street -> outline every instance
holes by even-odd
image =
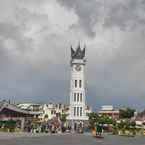
[[[15,137],[9,137],[8,139],[4,138],[5,139],[0,138],[0,145],[145,145],[145,137],[143,136],[139,136],[132,138],[134,137],[125,137],[109,135],[105,135],[103,139],[97,139],[92,137],[91,135],[87,134],[82,134],[84,135],[78,134],[62,134],[58,135],[51,135],[45,136],[47,135],[41,136],[29,136],[21,137],[23,136]]]

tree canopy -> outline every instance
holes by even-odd
[[[135,109],[129,108],[124,108],[126,109],[122,109],[118,110],[120,111],[120,118],[123,119],[129,119],[134,116]]]

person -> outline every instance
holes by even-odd
[[[55,133],[54,129],[54,125],[52,125],[51,128],[51,133]]]
[[[96,127],[96,136],[101,136],[103,128],[101,124],[97,124]]]

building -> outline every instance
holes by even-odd
[[[50,103],[48,104],[44,104],[43,107],[43,114],[41,115],[42,119],[43,120],[47,121],[53,119],[55,117],[59,117],[60,114],[66,114],[67,115],[68,114],[69,106],[64,104],[58,103],[60,104],[54,104]]]
[[[51,120],[56,117],[57,117],[61,114],[65,114],[68,115],[69,113],[69,106],[61,103],[56,104],[52,103],[44,104],[26,103],[24,103],[16,105],[21,109],[23,110],[35,112],[39,112],[39,116],[37,117],[41,120],[39,121],[42,122],[46,121]]]
[[[106,105],[102,106],[100,111],[97,113],[100,115],[106,115],[114,119],[119,119],[119,110],[115,109],[114,108],[112,105]]]
[[[25,110],[23,110],[19,108],[15,105],[5,102],[1,102],[0,105],[0,121],[7,121],[12,120],[18,122],[19,122],[20,126],[20,129],[23,130],[24,130],[24,128],[27,122],[30,121],[30,123],[33,119],[38,117],[39,115],[39,113],[38,112],[34,112]]]
[[[137,125],[145,125],[145,110],[144,110],[141,112],[136,114],[135,117],[135,121]]]
[[[53,120],[53,118],[57,118],[55,117],[59,118],[61,114],[67,114],[65,115],[69,116],[70,110],[70,106],[66,104],[58,103],[54,104],[56,103],[41,104],[29,103],[20,103],[22,104],[18,104],[17,107],[22,110],[25,111],[37,112],[39,115],[38,114],[38,119],[40,123],[43,122],[41,123],[48,121]],[[86,105],[85,108],[86,115],[87,113],[88,115],[91,111],[91,108],[90,107]]]
[[[40,122],[42,122],[50,120],[54,117],[56,116],[56,112],[55,105],[51,103],[47,104],[43,104],[29,103],[24,103],[16,105],[23,110],[31,111],[34,112],[38,112],[40,113],[38,117],[40,120]]]
[[[56,117],[56,114],[55,105],[51,103],[47,104],[45,104],[41,107],[43,108],[43,113],[40,117],[43,121],[47,121],[52,119],[52,118]]]
[[[67,114],[68,116],[69,112],[69,105],[59,103],[55,105],[56,110],[56,114]]]
[[[85,46],[82,50],[80,46],[80,44],[75,51],[71,46],[71,61],[70,65],[71,71],[70,88],[70,106],[69,115],[67,119],[71,122],[72,129],[73,128],[77,126],[82,126],[84,122],[88,120],[85,109],[86,105],[85,85],[85,74],[84,76],[86,62],[85,57]]]
[[[32,111],[37,112],[41,112],[42,110],[42,105],[41,104],[31,103],[21,103],[16,105],[23,110]]]
[[[92,108],[90,106],[86,105],[85,108],[86,115],[92,113]]]

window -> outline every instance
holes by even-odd
[[[77,102],[79,102],[79,93],[77,93]]]
[[[82,80],[79,80],[79,86],[81,89],[82,85]]]
[[[77,80],[75,80],[75,88],[77,88]]]
[[[80,102],[82,102],[82,93],[80,93]]]
[[[55,114],[56,113],[55,110],[51,110],[51,115]]]
[[[80,116],[82,116],[82,107],[80,107]]]
[[[76,116],[76,107],[74,107],[74,116]]]
[[[74,102],[76,102],[76,93],[74,93]]]
[[[77,116],[79,116],[79,107],[77,107]]]

